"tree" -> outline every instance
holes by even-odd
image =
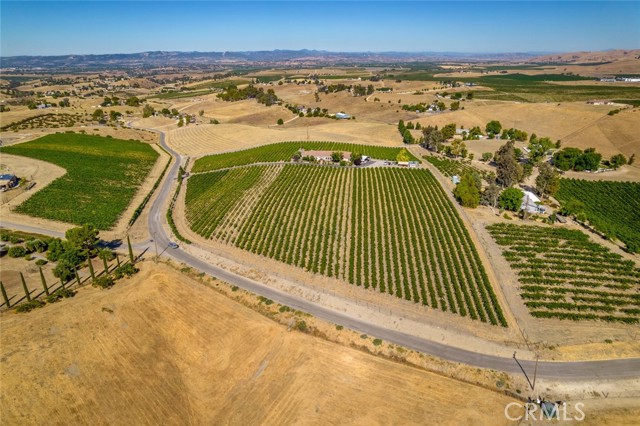
[[[182,116],[181,115],[177,123],[178,127],[183,127],[184,125],[184,121]]]
[[[460,102],[458,101],[454,101],[456,102],[452,102],[450,106],[451,111],[455,111],[459,109],[460,107]]]
[[[502,126],[500,122],[496,120],[493,120],[488,123],[487,124],[485,128],[486,132],[489,136],[492,136],[500,133],[502,129]]]
[[[396,161],[401,162],[407,162],[411,160],[411,157],[409,153],[405,148],[401,149],[396,158]]]
[[[102,121],[104,118],[104,112],[102,109],[98,108],[92,114],[92,119],[95,121]]]
[[[333,162],[339,162],[343,159],[343,155],[342,152],[338,151],[334,151],[336,152],[332,152],[331,157]]]
[[[535,181],[536,185],[536,190],[542,197],[555,194],[559,187],[559,175],[557,171],[548,163],[542,163],[539,167],[539,175],[537,176]]]
[[[155,109],[151,106],[149,105],[145,105],[143,109],[143,118],[146,118],[151,116],[155,113]]]
[[[423,129],[423,146],[427,149],[435,151],[440,151],[444,138],[442,132],[433,127],[430,125]]]
[[[136,107],[140,105],[140,100],[136,96],[132,96],[127,99],[125,103],[128,106]]]
[[[494,183],[491,183],[483,192],[481,198],[481,204],[492,207],[492,208],[496,208],[499,196],[500,196],[500,187]]]
[[[68,98],[63,98],[59,103],[58,105],[61,107],[68,107],[70,106],[70,102]]]
[[[199,114],[199,115],[201,118],[204,114],[204,110],[200,110],[198,114]]]
[[[482,154],[482,161],[485,162],[490,161],[493,156],[494,155],[490,152],[486,152]]]
[[[57,262],[57,264],[53,271],[54,276],[60,279],[65,283],[72,279],[75,275],[75,271],[74,266],[76,266],[72,264],[68,261],[63,259]]]
[[[448,139],[452,138],[455,134],[456,129],[456,125],[455,123],[451,123],[444,126],[441,131],[442,135],[444,139]]]
[[[69,229],[65,232],[65,237],[71,246],[78,249],[88,256],[94,252],[99,241],[99,231],[90,224],[84,224],[83,226]]]
[[[47,241],[47,245],[48,243],[47,259],[54,262],[59,260],[64,253],[64,246],[62,240],[58,238],[53,238]]]
[[[500,194],[499,199],[499,203],[500,207],[506,210],[514,211],[518,211],[522,203],[522,199],[524,195],[523,191],[517,188],[507,188]]]
[[[122,116],[123,115],[119,112],[112,110],[109,112],[110,120],[113,121],[117,121],[120,116]]]
[[[451,147],[450,151],[451,155],[456,156],[466,157],[467,151],[466,145],[463,141],[456,139],[451,143]]]
[[[537,138],[535,134],[532,133],[528,148],[530,152],[529,153],[529,158],[532,163],[537,164],[545,155],[550,149],[554,148],[555,144],[547,137],[541,138]]]
[[[496,169],[497,179],[504,187],[509,187],[520,180],[523,174],[523,168],[518,162],[516,158],[515,150],[513,141],[509,141],[498,150],[495,155],[495,161],[497,165]]]
[[[409,144],[414,144],[415,142],[415,140],[410,130],[407,128],[403,134],[403,139],[404,143]]]
[[[630,157],[627,164],[630,165],[632,165],[634,163],[635,157],[635,153],[633,153]]]
[[[361,165],[362,161],[362,154],[358,153],[353,153],[351,157],[351,162],[352,160],[353,165],[357,166]]]
[[[477,207],[480,201],[480,192],[477,186],[474,178],[471,173],[466,173],[458,184],[454,190],[454,194],[458,200],[464,207],[468,207],[473,208]]]
[[[574,171],[593,170],[597,170],[599,166],[602,157],[601,154],[597,153],[594,148],[588,148],[577,158],[574,167]]]
[[[609,162],[614,169],[618,169],[620,166],[624,165],[628,162],[627,161],[626,157],[622,154],[617,154],[613,156],[612,156]]]

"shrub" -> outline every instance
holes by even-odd
[[[76,292],[76,291],[69,289],[64,288],[66,289],[60,289],[48,296],[47,295],[46,302],[49,303],[55,303],[62,299],[63,298],[70,298],[75,296]]]
[[[126,276],[128,278],[129,278],[139,272],[139,269],[132,264],[130,263],[125,264],[127,265],[123,265],[113,270],[113,275],[115,279],[120,279]]]
[[[506,210],[515,211],[519,210],[522,203],[522,199],[524,195],[523,191],[517,188],[506,188],[501,194],[499,198],[499,203],[500,207]]]
[[[42,253],[46,251],[48,247],[47,243],[41,240],[37,239],[35,239],[27,241],[25,245],[28,251]]]
[[[64,283],[75,277],[75,272],[74,265],[67,260],[61,259],[56,266],[53,271],[54,276],[61,279]]]
[[[1,232],[0,235],[0,240],[3,241],[9,241],[11,234],[8,232]]]
[[[336,330],[340,331],[343,330],[344,327],[341,325],[336,325]]]
[[[380,346],[382,344],[382,340],[378,338],[377,338],[373,340],[373,344],[376,346]]]
[[[103,289],[107,289],[112,287],[115,283],[114,279],[111,276],[105,275],[102,276],[96,279],[92,285],[95,287],[99,287]]]
[[[22,246],[12,246],[8,251],[8,255],[11,257],[16,258],[23,257],[27,255],[27,250]]]
[[[18,244],[23,242],[23,240],[18,236],[11,234],[10,234],[9,238],[9,242],[13,244]]]
[[[43,266],[47,264],[48,262],[47,260],[43,259],[37,259],[35,262],[36,265],[39,266]]]
[[[302,332],[306,332],[308,329],[308,327],[305,321],[303,320],[296,320],[296,322],[294,326],[294,328]]]
[[[30,312],[30,311],[44,306],[45,304],[46,303],[39,300],[31,300],[33,301],[23,303],[17,306],[16,309],[17,312]]]

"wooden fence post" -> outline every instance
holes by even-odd
[[[23,275],[21,271],[20,274],[20,275],[23,287],[26,297],[27,301],[30,302],[32,300],[30,295],[30,291],[29,291],[27,286]]]
[[[7,307],[9,308],[11,307],[10,302],[8,297],[4,286],[2,282],[0,280],[0,291],[1,289],[2,296]]]
[[[103,257],[104,270],[106,275],[110,274],[109,273],[108,265],[106,257],[107,256]]]
[[[42,284],[44,290],[46,295],[48,296],[50,295],[48,287],[41,267],[39,267],[40,276]]]
[[[78,286],[82,285],[81,284],[81,281],[78,273],[77,266],[74,266],[74,270],[75,276]]]
[[[118,253],[115,253],[117,263],[117,267],[120,268],[121,264]]]

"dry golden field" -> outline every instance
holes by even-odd
[[[399,134],[394,126],[375,123],[362,123],[355,121],[320,119],[297,119],[291,124],[308,120],[314,120],[315,125],[295,127],[281,126],[270,128],[263,128],[239,124],[227,124],[213,125],[209,124],[191,125],[173,130],[167,134],[167,142],[180,153],[192,156],[197,156],[212,153],[238,150],[266,144],[284,141],[302,141],[307,140],[307,132],[311,141],[340,141],[385,146],[398,146],[402,144]]]
[[[3,423],[10,424],[274,424],[357,424],[368,425],[385,424],[493,425],[510,424],[502,413],[511,398],[471,385],[382,359],[354,349],[292,331],[163,265],[143,264],[141,273],[132,279],[121,281],[111,291],[83,288],[75,297],[27,314],[0,314],[2,367],[0,371],[0,399]]]

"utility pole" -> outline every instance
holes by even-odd
[[[158,250],[157,246],[156,233],[153,234],[154,238],[155,254],[155,260],[154,258],[155,263],[157,263],[158,257]]]
[[[534,379],[534,383],[532,383],[528,376],[526,372],[516,357],[516,352],[514,352],[513,357],[513,358],[516,362],[520,368],[524,375],[532,390],[533,391],[534,390],[535,382],[535,376]],[[536,360],[536,373],[537,371],[537,358]]]

